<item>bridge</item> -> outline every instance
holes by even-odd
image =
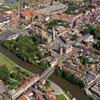
[[[51,62],[51,66],[48,68],[41,74],[39,79],[46,79],[53,74],[53,73],[55,69],[56,64],[57,66],[58,60],[59,59],[55,59],[55,61]]]
[[[67,55],[63,55],[63,56],[57,54],[56,52],[52,51],[52,52],[54,55],[55,56],[55,60],[50,63],[52,65],[44,71],[40,76],[39,79],[46,79],[52,75],[55,69],[55,65],[56,67],[57,65],[58,64],[65,61],[67,59],[68,55],[67,53]]]

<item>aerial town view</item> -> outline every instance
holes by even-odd
[[[0,0],[0,100],[100,100],[100,0]]]

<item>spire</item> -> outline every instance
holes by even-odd
[[[52,33],[53,37],[52,35],[53,39],[53,41],[55,41],[55,37],[56,33],[55,32],[55,28],[53,26]]]
[[[24,1],[25,0],[19,0],[18,10],[18,14],[19,22],[20,24],[21,17],[21,13],[23,6],[22,5]]]

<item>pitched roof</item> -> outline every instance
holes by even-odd
[[[32,16],[32,13],[30,11],[26,10],[21,13],[23,15],[21,16],[28,17]]]
[[[24,95],[23,95],[19,97],[18,100],[26,100],[26,96]]]

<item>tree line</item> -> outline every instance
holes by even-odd
[[[47,68],[49,65],[50,64],[46,61],[45,56],[44,50],[41,50],[43,49],[39,47],[39,41],[37,40],[40,40],[36,37],[30,36],[29,37],[25,36],[20,36],[15,40],[7,40],[3,42],[2,41],[2,45],[14,53],[19,57],[25,61],[26,61],[34,65],[42,68],[43,69]]]

